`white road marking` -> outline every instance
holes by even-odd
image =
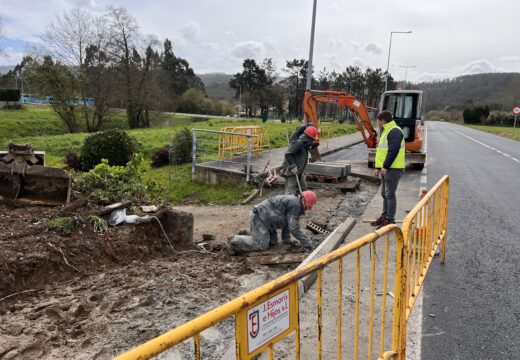
[[[422,177],[421,175],[421,185],[424,185],[422,184],[426,185],[427,183],[427,176],[423,175]]]
[[[519,160],[506,153],[505,153],[482,142],[460,132],[448,126],[448,129],[457,133],[467,138],[468,139],[473,141],[483,146],[504,156],[517,162],[520,162]]]

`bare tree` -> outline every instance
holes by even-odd
[[[48,54],[61,63],[75,70],[79,70],[84,62],[86,54],[86,48],[92,43],[94,38],[93,19],[90,13],[83,9],[77,8],[68,11],[64,11],[62,16],[57,16],[54,22],[51,22],[43,39],[45,43]]]
[[[130,128],[135,128],[139,126],[139,120],[137,106],[134,95],[134,79],[132,71],[133,63],[137,62],[134,55],[137,53],[135,50],[139,35],[139,31],[137,22],[133,16],[126,9],[109,6],[106,15],[109,20],[109,52],[119,63],[119,69],[124,78],[126,92],[125,97],[127,116]]]
[[[84,69],[86,80],[86,93],[95,100],[92,108],[83,105],[83,113],[86,124],[87,131],[91,132],[101,130],[105,118],[109,112],[114,90],[114,73],[112,68],[113,60],[108,51],[109,41],[109,34],[107,22],[105,17],[94,18],[92,26],[93,36],[92,43],[86,48],[86,52],[84,64]]]

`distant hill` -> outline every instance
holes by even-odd
[[[15,68],[15,65],[0,65],[0,74],[4,74]]]
[[[206,74],[197,74],[204,84],[207,93],[210,98],[215,99],[224,99],[228,100],[233,101],[235,93],[233,89],[229,87],[229,82],[234,75],[222,73],[208,73]]]
[[[491,109],[502,110],[510,110],[514,103],[520,102],[520,73],[489,73],[485,74],[479,74],[462,76],[448,80],[419,83],[413,85],[413,88],[417,88],[422,90],[426,93],[425,110],[443,110],[449,107],[460,110],[471,105],[490,105]]]

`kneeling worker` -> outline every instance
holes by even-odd
[[[282,241],[287,244],[291,244],[301,246],[306,249],[312,249],[312,244],[308,236],[300,230],[299,220],[306,210],[311,210],[317,201],[317,195],[312,191],[303,191],[301,198],[294,195],[279,195],[272,198],[268,199],[253,207],[250,217],[250,235],[236,235],[231,239],[228,254],[235,255],[241,252],[264,251],[268,249],[270,245],[275,245],[278,243],[277,232],[278,228],[282,230]],[[291,241],[291,234],[297,241]]]

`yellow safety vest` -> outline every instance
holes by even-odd
[[[375,168],[382,168],[387,156],[388,150],[388,144],[387,137],[389,133],[392,129],[397,128],[402,134],[402,129],[394,122],[396,121],[392,121],[384,125],[383,132],[380,137],[377,149],[376,148],[375,164]],[[389,168],[404,169],[405,167],[405,141],[403,136],[400,149],[398,154]]]

